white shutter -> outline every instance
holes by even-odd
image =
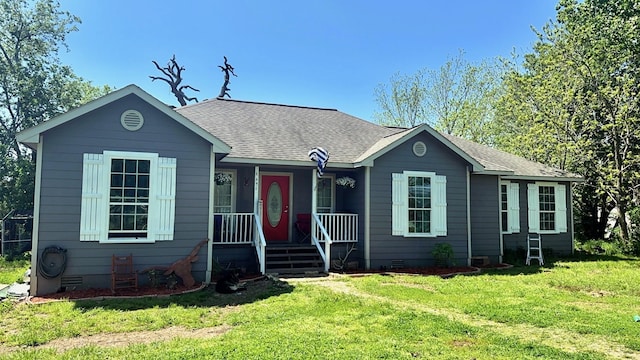
[[[408,212],[407,208],[408,194],[406,177],[400,173],[392,173],[392,235],[397,235],[401,236],[404,235],[408,226]]]
[[[433,233],[437,236],[447,236],[447,216],[446,212],[447,208],[446,195],[446,176],[435,175],[435,183],[432,187],[432,199],[433,203],[432,212],[432,219]]]
[[[565,185],[557,184],[555,187],[555,221],[556,231],[560,233],[567,232],[567,207],[566,190]]]
[[[108,207],[105,194],[106,188],[104,181],[104,158],[102,154],[84,154],[83,159],[82,188],[81,206],[80,227],[80,241],[97,241],[106,240],[107,220],[106,211]]]
[[[508,223],[508,231],[511,233],[520,233],[520,219],[519,196],[519,183],[509,183],[507,186],[507,199],[508,217],[507,215]]]
[[[174,234],[175,210],[176,176],[176,158],[165,158],[159,157],[158,161],[156,174],[151,181],[151,187],[154,188],[154,194],[150,200],[149,208],[148,231],[148,240],[155,241],[162,241],[173,240]]]
[[[529,233],[539,233],[540,224],[539,205],[538,186],[535,184],[528,184],[528,215]]]

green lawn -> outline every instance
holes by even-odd
[[[252,282],[243,294],[221,295],[209,290],[168,298],[92,301],[65,301],[38,305],[5,303],[0,304],[0,358],[17,359],[125,359],[415,359],[602,359],[623,358],[640,359],[640,322],[634,322],[633,316],[640,313],[640,259],[592,258],[581,260],[558,260],[545,267],[518,267],[447,279],[431,276],[399,276],[333,277],[291,280],[286,283],[267,280]]]

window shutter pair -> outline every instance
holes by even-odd
[[[566,187],[562,184],[554,184],[555,214],[555,231],[553,232],[559,233],[568,232],[567,219],[567,206]],[[540,230],[539,195],[539,184],[528,184],[528,213],[529,233],[538,233]]]
[[[110,164],[105,164],[105,158],[103,154],[84,154],[83,163],[82,194],[80,228],[80,241],[106,241],[108,237],[109,181]],[[156,241],[173,240],[175,213],[176,174],[176,158],[159,158],[157,162],[156,168],[152,169],[151,188],[149,207],[147,237],[149,241]]]
[[[407,175],[403,173],[392,173],[392,235],[399,236],[405,236],[408,232],[408,188]],[[447,206],[446,199],[446,176],[435,175],[432,178],[431,198],[432,202],[431,214],[432,226],[432,234],[436,236],[447,236],[447,219],[446,210]]]

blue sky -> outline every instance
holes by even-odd
[[[436,69],[463,49],[466,60],[473,62],[509,55],[514,49],[520,54],[529,52],[536,39],[532,26],[538,29],[555,17],[556,0],[513,0],[383,1],[340,0],[310,1],[116,0],[100,1],[60,0],[61,8],[83,19],[78,31],[67,38],[70,51],[61,53],[62,62],[71,66],[77,74],[97,85],[107,84],[118,89],[133,83],[168,104],[178,105],[167,84],[159,81],[151,82],[148,75],[159,75],[151,61],[155,60],[164,67],[173,54],[184,68],[183,83],[199,89],[200,93],[186,92],[201,99],[216,97],[223,82],[223,74],[217,66],[223,64],[223,56],[227,56],[237,75],[231,78],[230,93],[232,99],[333,108],[371,121],[377,108],[373,91],[379,83],[387,83],[394,73],[411,74],[422,68]]]

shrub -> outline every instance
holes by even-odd
[[[436,266],[449,267],[453,262],[453,258],[454,254],[451,245],[447,243],[439,243],[435,245],[435,246],[432,252],[433,258],[434,256]]]

